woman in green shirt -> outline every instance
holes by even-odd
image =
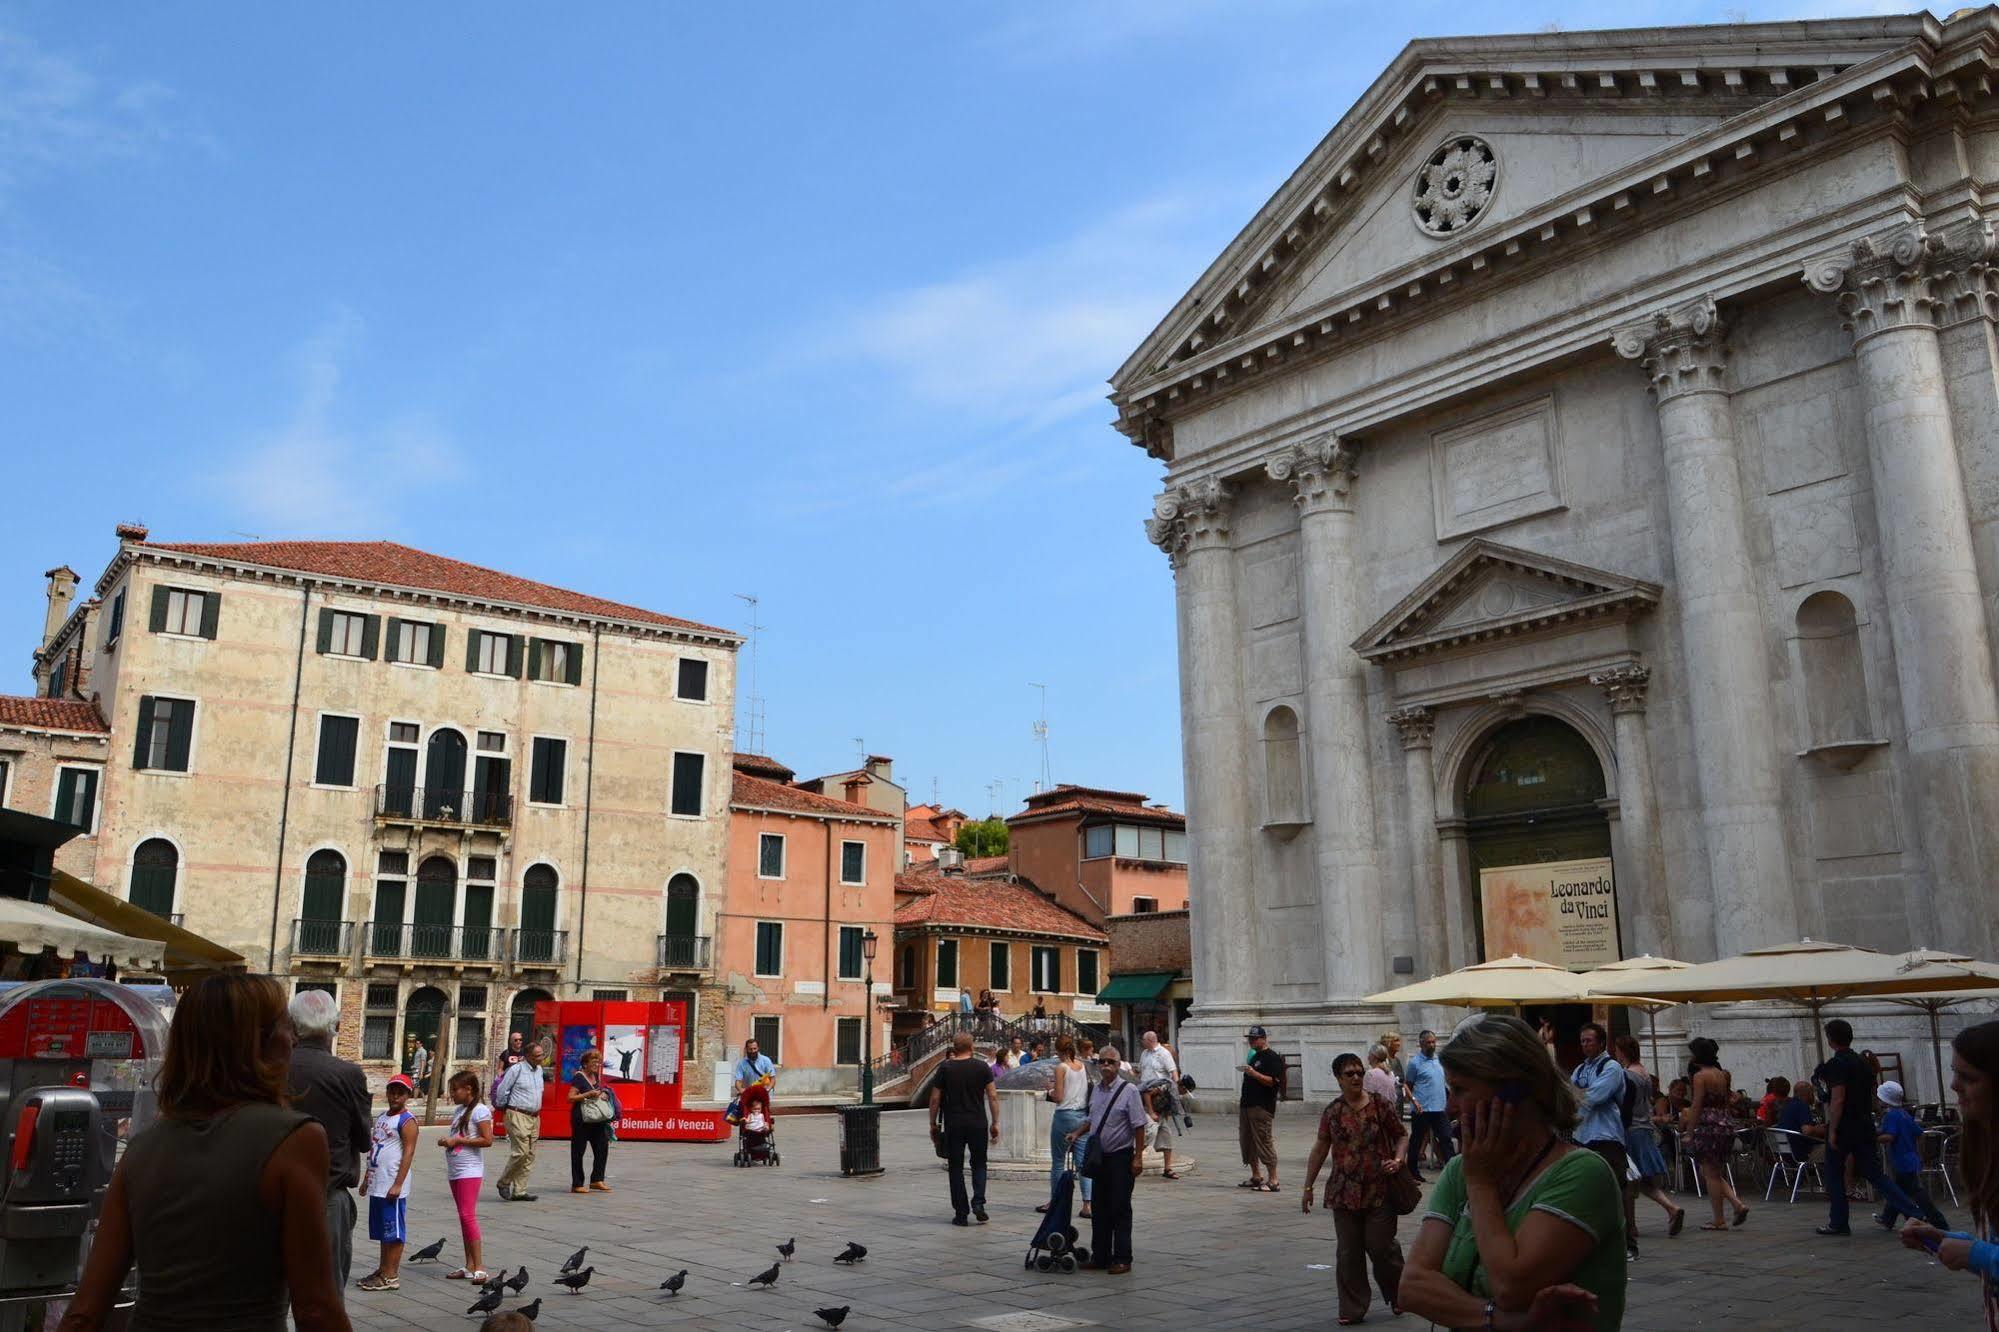
[[[1490,1016],[1462,1028],[1441,1051],[1451,1102],[1458,1110],[1462,1152],[1447,1165],[1431,1194],[1399,1288],[1400,1307],[1451,1329],[1532,1329],[1536,1332],[1613,1332],[1621,1326],[1626,1281],[1622,1185],[1602,1158],[1563,1139],[1578,1121],[1574,1091],[1552,1063],[1534,1030],[1515,1017]]]

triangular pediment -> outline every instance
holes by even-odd
[[[1655,608],[1662,590],[1654,583],[1483,540],[1475,540],[1462,547],[1352,644],[1361,657],[1376,661],[1388,661],[1447,650],[1482,641],[1559,632],[1586,622],[1643,615]]]

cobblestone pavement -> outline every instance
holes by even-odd
[[[993,1181],[987,1227],[952,1228],[945,1188],[918,1112],[884,1115],[884,1176],[858,1181],[838,1176],[833,1117],[783,1117],[779,1125],[781,1168],[734,1169],[729,1145],[614,1144],[610,1159],[611,1195],[569,1195],[566,1142],[544,1143],[534,1176],[540,1202],[504,1205],[488,1188],[480,1205],[489,1268],[529,1266],[528,1298],[543,1298],[538,1330],[635,1328],[800,1329],[819,1327],[815,1307],[853,1305],[846,1330],[982,1327],[1023,1332],[1069,1326],[1314,1329],[1334,1324],[1333,1245],[1331,1220],[1298,1207],[1312,1123],[1298,1111],[1279,1116],[1283,1194],[1239,1191],[1234,1120],[1199,1116],[1185,1146],[1204,1163],[1197,1175],[1166,1183],[1151,1168],[1136,1192],[1138,1262],[1131,1276],[1039,1274],[1021,1268],[1043,1186],[1021,1177]],[[1934,1266],[1877,1230],[1856,1203],[1856,1234],[1841,1241],[1814,1236],[1824,1202],[1754,1201],[1754,1215],[1742,1231],[1698,1233],[1693,1210],[1683,1236],[1667,1241],[1658,1207],[1639,1201],[1644,1259],[1632,1269],[1625,1328],[1643,1332],[1724,1326],[1732,1332],[1873,1327],[1891,1323],[1939,1329],[1982,1327],[1975,1279]],[[405,1266],[401,1292],[371,1296],[349,1289],[348,1308],[358,1329],[477,1327],[466,1283],[444,1279],[459,1254],[458,1231],[437,1151],[425,1143],[410,1212],[416,1248],[447,1235],[446,1263]],[[596,1272],[586,1291],[574,1297],[548,1283],[564,1257],[586,1243]],[[795,1236],[799,1250],[770,1292],[738,1286],[776,1259],[774,1245]],[[867,1261],[850,1270],[829,1261],[850,1238],[870,1247]],[[1392,1319],[1377,1304],[1367,1325],[1421,1330],[1414,1316]],[[357,1278],[374,1265],[364,1221],[355,1243]],[[656,1287],[680,1267],[690,1270],[684,1294],[669,1298]],[[490,1153],[494,1176],[505,1152]]]

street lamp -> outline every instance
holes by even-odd
[[[862,1105],[873,1105],[872,1034],[875,1006],[872,976],[872,966],[878,946],[878,937],[872,929],[866,929],[862,937],[862,946],[865,963],[863,1030],[864,1045],[860,1087]]]

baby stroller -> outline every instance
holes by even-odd
[[[760,1082],[745,1088],[740,1099],[741,1121],[738,1126],[738,1147],[732,1162],[740,1168],[760,1164],[776,1167],[780,1164],[780,1158],[774,1144],[774,1124],[768,1088]]]
[[[1072,1274],[1080,1264],[1089,1261],[1089,1248],[1077,1243],[1079,1232],[1071,1220],[1075,1178],[1073,1170],[1064,1170],[1055,1187],[1048,1211],[1044,1214],[1031,1242],[1023,1266],[1045,1273],[1056,1270]]]

